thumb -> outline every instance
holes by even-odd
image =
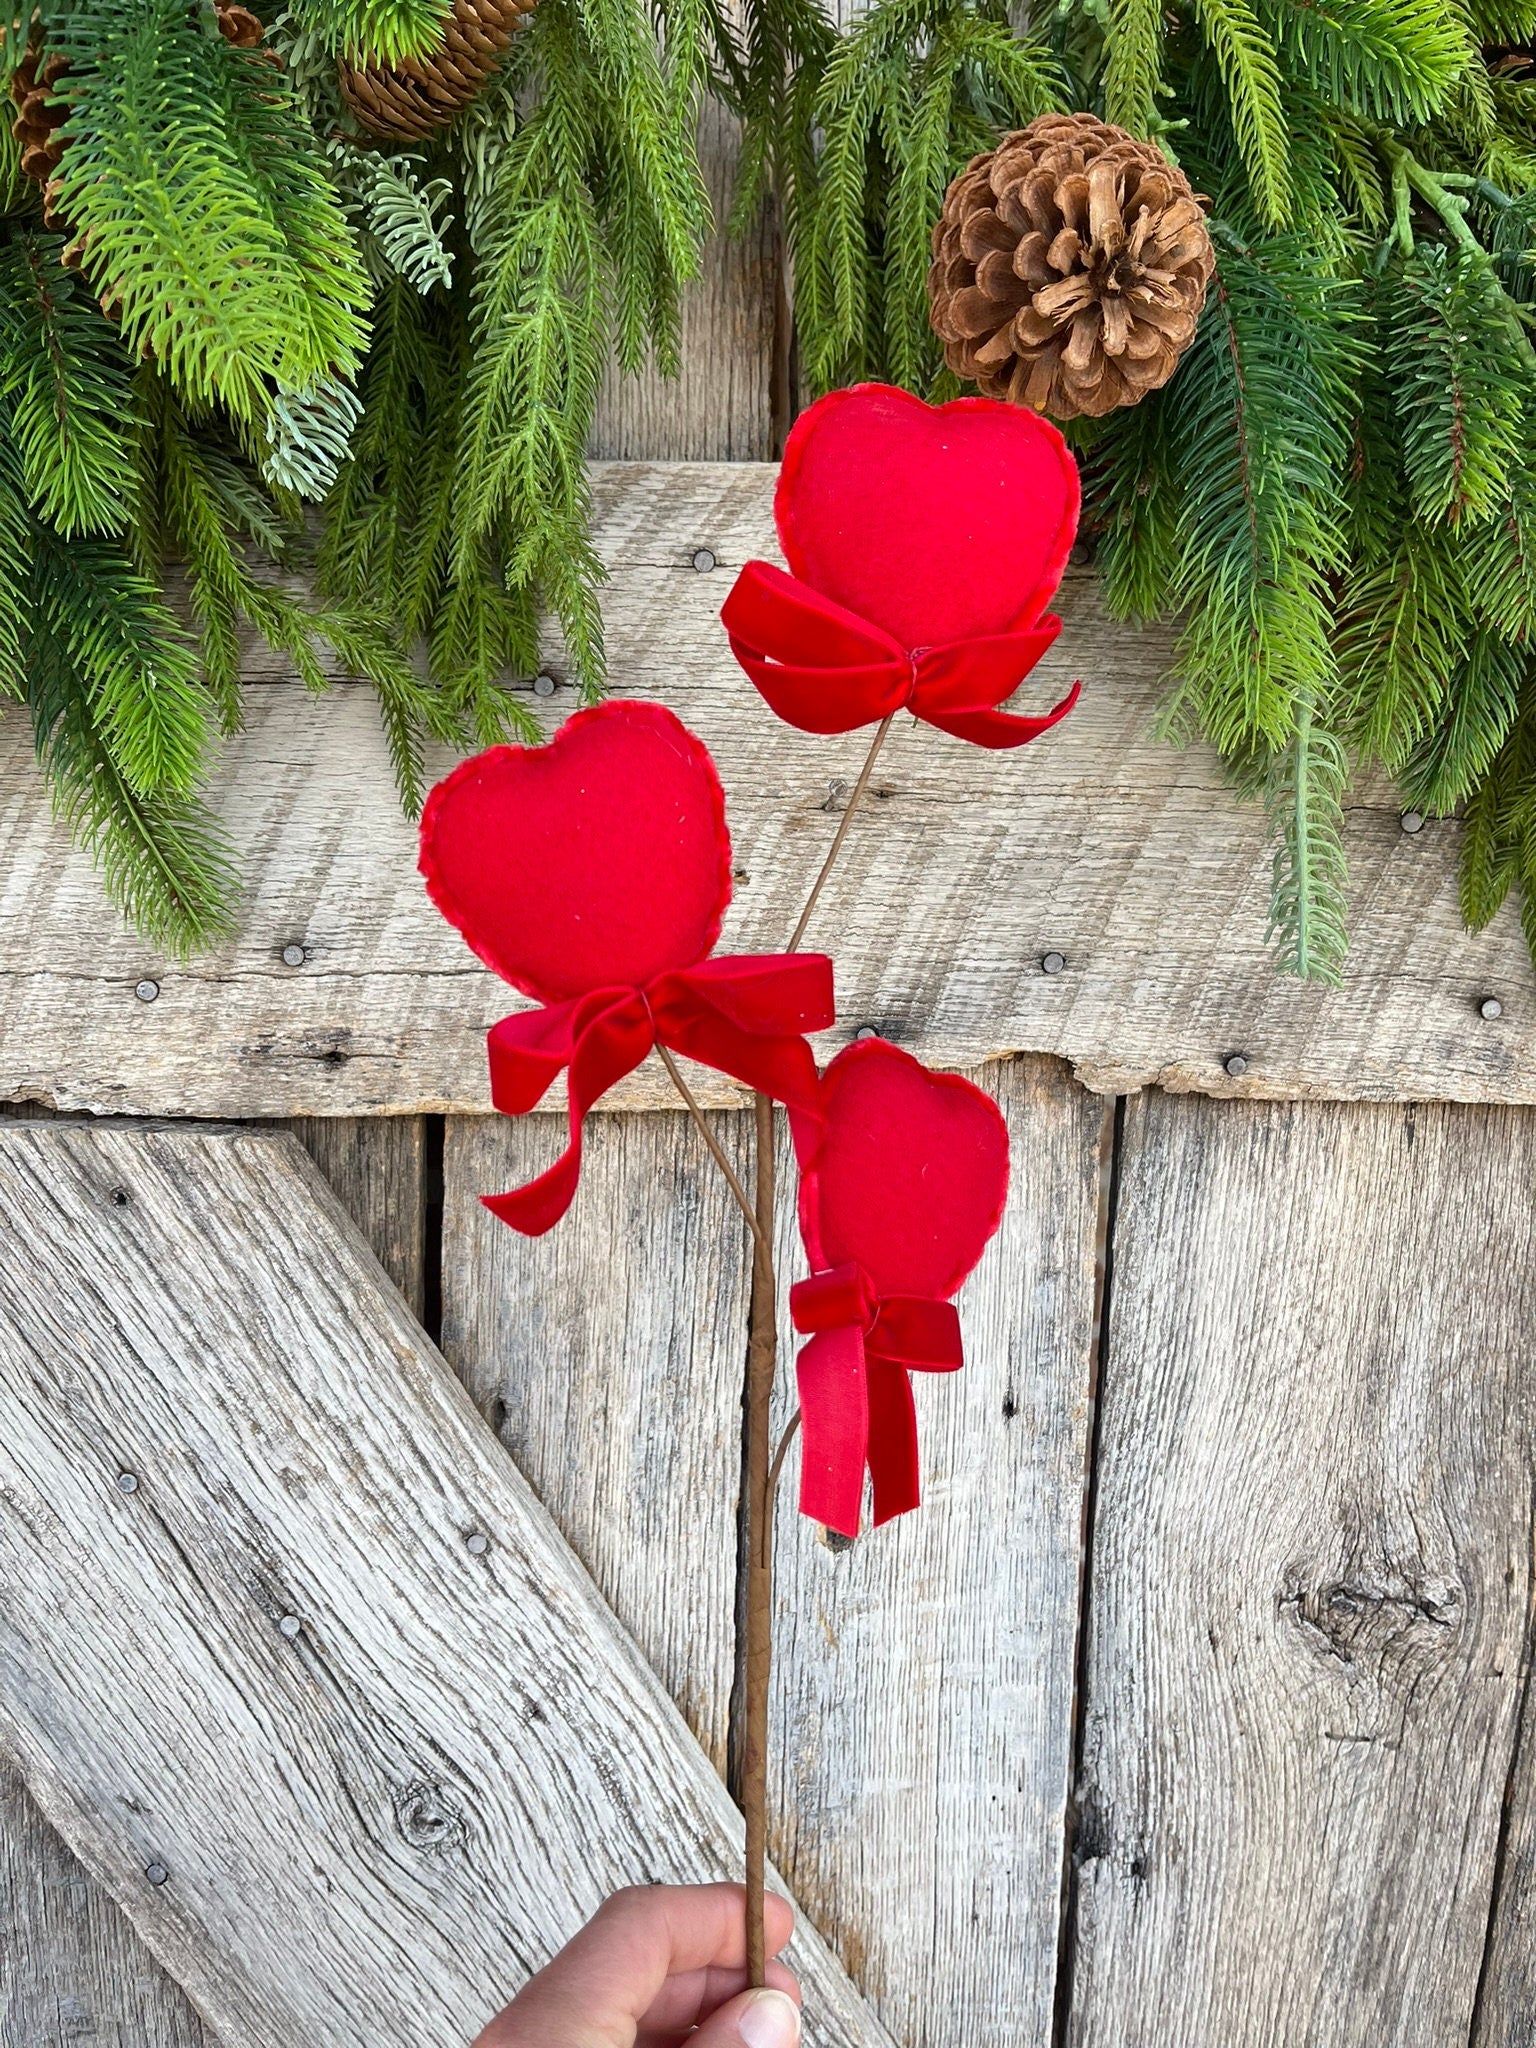
[[[755,1989],[739,1995],[713,2013],[690,2038],[689,2048],[798,2048],[801,2038],[800,2014],[790,1996],[777,1989]]]

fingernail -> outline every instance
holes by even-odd
[[[801,2038],[799,2010],[786,1994],[773,1988],[755,1991],[741,2010],[738,2023],[741,2039],[746,2048],[795,2048]]]

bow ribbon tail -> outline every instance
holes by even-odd
[[[493,1103],[506,1113],[519,1114],[535,1106],[561,1065],[568,1065],[568,1143],[556,1162],[530,1182],[506,1193],[480,1198],[493,1214],[524,1234],[534,1236],[547,1232],[567,1212],[578,1185],[582,1152],[582,1125],[586,1112],[606,1090],[643,1061],[655,1039],[644,1002],[635,990],[605,991],[540,1012],[524,1013],[502,1020],[489,1035]]]
[[[950,735],[990,749],[1014,748],[1031,742],[1066,717],[1079,700],[1080,682],[1046,714],[1025,716],[996,709],[1016,689],[1060,635],[1061,620],[1048,614],[1034,628],[924,649],[917,655],[911,706],[915,716]]]
[[[868,1437],[866,1455],[872,1483],[873,1522],[876,1527],[919,1506],[921,1497],[917,1421],[910,1375],[899,1361],[867,1355]]]
[[[867,1340],[868,1464],[872,1480],[873,1520],[876,1527],[921,1505],[919,1443],[911,1371],[946,1372],[959,1370],[964,1362],[958,1314],[951,1302],[914,1297],[886,1297]]]
[[[796,1370],[802,1421],[800,1512],[851,1539],[859,1534],[864,1474],[870,1443],[870,1388],[863,1333],[856,1324],[814,1333],[798,1354]]]
[[[968,713],[942,714],[921,711],[917,714],[927,723],[959,739],[993,750],[1013,749],[1028,744],[1062,721],[1074,708],[1081,694],[1081,683],[1074,683],[1071,692],[1047,713],[1036,716],[1024,716],[993,709]]]

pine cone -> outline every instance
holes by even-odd
[[[339,67],[339,82],[344,99],[362,126],[372,134],[392,140],[419,140],[445,124],[483,89],[525,15],[531,12],[536,0],[455,0],[440,49],[430,57],[406,60],[396,65],[373,63],[355,66],[343,60]]]
[[[21,151],[21,167],[26,176],[44,188],[44,216],[47,227],[58,225],[53,212],[51,185],[66,147],[60,131],[68,118],[68,107],[51,103],[55,89],[68,70],[68,61],[60,55],[44,55],[40,45],[31,45],[11,75],[10,92],[18,112],[10,130]]]
[[[264,23],[252,10],[234,0],[213,0],[218,29],[225,39],[237,48],[258,48],[264,43],[265,31]]]
[[[931,318],[951,370],[987,392],[1065,419],[1126,407],[1167,382],[1194,335],[1215,260],[1199,197],[1159,149],[1087,114],[1050,114],[1007,136],[989,153],[977,156],[950,186],[934,233],[929,285]]]

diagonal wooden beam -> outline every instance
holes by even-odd
[[[13,1124],[0,1128],[0,1399],[0,1730],[43,1810],[232,2048],[457,2048],[615,1885],[730,1875],[739,1853],[735,1811],[669,1700],[291,1137],[234,1130]],[[808,1991],[808,2039],[827,2048],[890,2046],[816,1935],[802,1929],[796,1959]]]

